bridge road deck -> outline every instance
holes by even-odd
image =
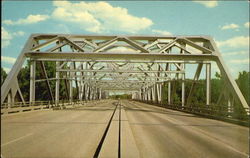
[[[4,158],[87,158],[93,157],[109,123],[110,125],[99,152],[98,157],[117,157],[120,149],[120,157],[165,158],[179,158],[183,157],[192,158],[244,158],[249,155],[248,132],[248,128],[216,120],[199,117],[194,115],[137,102],[124,100],[121,101],[121,105],[118,106],[114,100],[107,100],[107,101],[96,104],[61,110],[47,110],[27,112],[5,115],[1,115],[1,153]]]

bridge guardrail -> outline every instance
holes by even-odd
[[[25,102],[5,103],[1,104],[1,114],[5,114],[12,113],[30,111],[34,110],[51,109],[64,109],[70,107],[74,108],[75,107],[82,105],[84,105],[88,103],[92,103],[97,104],[95,103],[101,100],[86,100],[82,101],[76,100],[71,101],[65,100],[59,100],[56,105],[55,102],[47,101],[41,101],[29,102]]]
[[[47,108],[49,108],[48,106],[49,104],[48,103],[50,102],[46,101],[38,101],[34,102],[21,102],[9,103],[5,103],[1,104],[1,114],[5,114],[10,113],[19,112],[35,110],[39,110]]]
[[[195,114],[211,118],[227,121],[233,123],[235,123],[247,126],[249,125],[249,110],[247,113],[245,109],[241,111],[238,109],[228,109],[228,106],[222,106],[224,105],[219,106],[214,104],[209,105],[199,104],[192,104],[188,106],[182,106],[182,104],[180,103],[170,104],[166,104],[150,102],[144,102],[139,100],[135,100],[141,102],[155,105],[159,106],[176,110],[186,112]],[[236,111],[238,112],[234,112],[234,110]]]

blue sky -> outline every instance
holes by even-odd
[[[2,52],[1,56],[2,66],[6,71],[10,70],[30,34],[33,33],[61,33],[84,34],[103,34],[110,35],[114,34],[141,35],[153,35],[157,34],[162,35],[209,35],[213,37],[218,45],[221,53],[229,69],[236,79],[239,71],[245,70],[249,72],[249,2],[245,1],[204,1],[200,2],[192,1],[111,1],[104,2],[92,1],[85,2],[81,1],[4,1],[2,3],[2,24],[1,28],[2,34],[1,38],[2,44],[1,48]],[[217,69],[213,68],[214,73]]]

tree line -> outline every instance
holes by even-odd
[[[28,60],[27,65],[21,69],[18,75],[18,82],[24,98],[27,102],[29,99],[30,73],[30,65]],[[238,78],[235,80],[249,105],[250,102],[250,93],[249,89],[250,73],[245,71],[243,71],[238,73]],[[205,103],[206,95],[206,81],[203,79],[199,79],[201,80],[196,81],[195,87],[195,91],[194,96],[192,102],[194,104]],[[211,103],[215,104],[217,101],[220,93],[223,87],[223,80],[219,74],[220,73],[216,73],[214,78],[211,79]],[[36,93],[36,101],[45,100],[51,100],[47,87],[46,82],[36,82],[36,89],[40,91]],[[55,62],[44,62],[45,68],[49,79],[50,78],[54,78],[56,71],[55,66],[56,68]],[[68,99],[67,89],[69,83],[64,80],[60,80],[60,100]],[[177,103],[181,101],[181,80],[175,80],[174,83],[176,88],[173,102],[177,102]],[[189,92],[193,82],[191,79],[185,79],[185,89],[186,99]],[[163,97],[162,96],[163,103],[167,103],[167,83],[168,82],[164,83],[162,91]],[[40,65],[37,61],[36,79],[44,79],[42,74],[42,70]],[[1,86],[7,76],[6,71],[1,67]],[[51,87],[52,94],[55,94],[55,80],[50,80],[49,82]],[[112,96],[112,98],[122,98],[127,99],[131,98],[131,95],[120,95],[118,96]],[[76,88],[73,88],[73,93],[74,99],[77,99],[77,92]],[[64,77],[67,75],[61,72],[59,77]]]

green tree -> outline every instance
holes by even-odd
[[[7,75],[6,71],[1,67],[1,86],[3,84],[5,79],[6,79]]]
[[[250,100],[249,96],[250,94],[249,88],[250,90],[250,72],[242,71],[244,72],[239,72],[238,78],[236,80],[237,85],[238,83],[239,88],[241,91],[243,95],[248,103],[249,104],[250,104]]]
[[[27,102],[29,99],[30,79],[30,63],[31,62],[27,61],[27,65],[21,69],[18,75],[18,79],[19,85],[23,95],[24,98]],[[45,81],[41,81],[43,82],[36,82],[36,100],[51,100],[47,86]],[[50,78],[55,78],[55,73],[56,71],[55,66],[55,62],[44,62],[45,68],[49,79]],[[61,79],[60,82],[60,99],[65,99],[66,97],[66,90],[64,82]],[[37,62],[36,67],[36,79],[44,79],[41,74],[42,69],[41,71],[40,63]],[[52,81],[49,81],[52,92],[53,97],[55,93],[55,80],[50,80]]]

